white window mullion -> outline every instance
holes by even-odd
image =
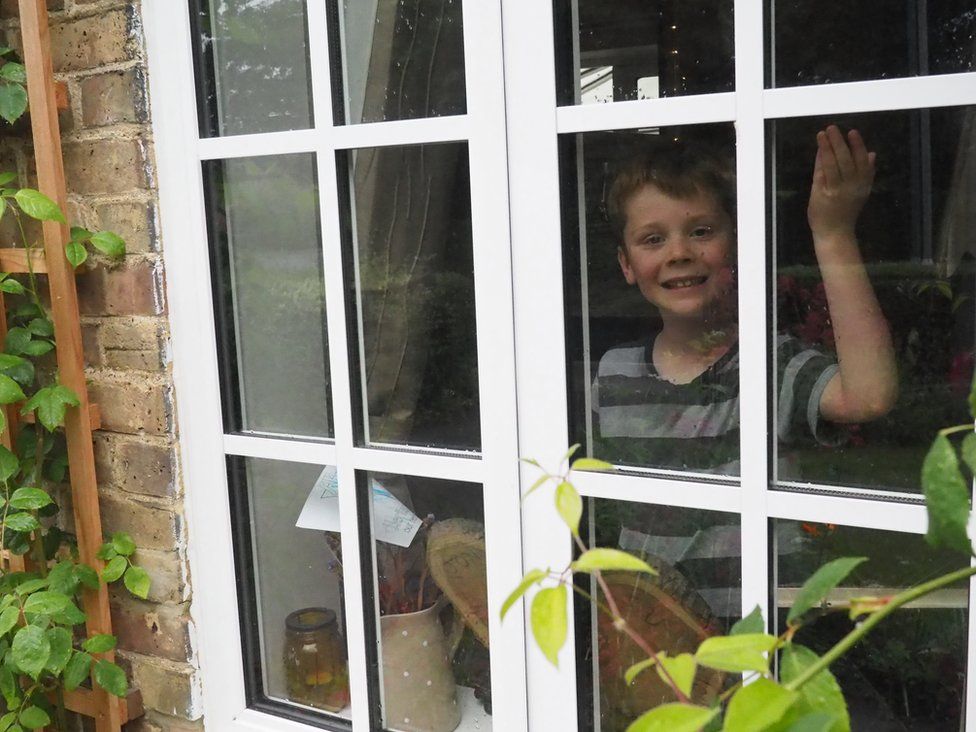
[[[367,732],[370,728],[370,704],[376,701],[369,698],[369,670],[367,664],[366,616],[362,582],[363,574],[372,572],[372,567],[362,565],[354,455],[353,410],[349,364],[344,274],[342,264],[342,230],[335,148],[328,144],[328,136],[320,134],[317,163],[324,269],[326,310],[336,463],[339,488],[339,507],[343,566],[345,639],[347,647],[353,729],[357,732]],[[339,71],[330,67],[326,30],[328,21],[325,0],[312,0],[308,5],[308,14],[311,81],[316,125],[319,130],[331,130],[333,121],[331,75]]]
[[[737,212],[740,373],[741,484],[742,582],[743,614],[757,605],[765,609],[768,604],[768,563],[767,496],[769,477],[768,443],[767,350],[771,340],[767,327],[765,210],[763,88],[763,4],[748,0],[736,0],[734,7],[735,34]]]
[[[509,223],[509,202],[501,2],[469,2],[464,3],[464,45],[470,182],[481,435],[486,546],[493,730],[523,730],[528,728],[526,683],[525,630],[515,614],[503,623],[498,615],[502,602],[522,578],[521,508],[519,498],[518,429],[516,407],[515,340],[513,317],[511,233]]]
[[[502,0],[505,46],[505,82],[507,107],[509,172],[519,416],[519,447],[522,456],[536,459],[549,467],[565,450],[568,442],[560,221],[552,3],[545,0]],[[557,670],[546,660],[531,638],[527,643],[529,730],[566,730],[577,729],[575,644],[572,626]],[[564,567],[571,559],[570,537],[547,499],[538,493],[523,504],[522,524],[525,568]],[[539,473],[525,464],[521,468],[522,485],[530,485]],[[516,610],[505,622],[517,622]],[[526,633],[531,637],[525,611]]]

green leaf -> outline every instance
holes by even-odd
[[[70,560],[64,560],[55,564],[48,573],[49,586],[51,590],[59,592],[69,596],[73,596],[77,590],[78,582],[75,572],[75,566]]]
[[[9,607],[0,612],[0,635],[5,635],[17,625],[20,617],[20,610],[16,607]]]
[[[125,584],[126,589],[134,595],[145,600],[149,595],[149,573],[141,567],[131,565],[125,572],[122,579]]]
[[[25,615],[46,615],[50,616],[63,612],[71,602],[71,598],[59,592],[50,590],[46,591],[41,591],[31,594],[24,603],[24,611]]]
[[[123,575],[128,565],[128,560],[124,557],[120,556],[116,556],[107,563],[101,573],[102,582],[109,583],[116,581]]]
[[[123,239],[114,233],[106,231],[100,231],[91,236],[91,243],[96,249],[109,256],[116,258],[124,256],[125,252],[125,243]]]
[[[752,732],[765,729],[779,720],[799,696],[797,692],[789,690],[765,678],[760,678],[742,688],[732,696],[726,714],[723,728],[723,732]]]
[[[36,190],[24,188],[17,191],[14,197],[19,207],[26,215],[39,220],[50,220],[65,223],[65,218],[57,204],[45,195]]]
[[[841,688],[829,669],[825,669],[805,683],[799,690],[800,697],[792,713],[798,718],[814,713],[827,713],[831,719],[830,732],[850,732],[850,720],[845,700]],[[782,683],[788,684],[798,677],[808,668],[819,660],[818,654],[800,644],[790,643],[784,647],[780,657],[779,671]]]
[[[19,721],[22,726],[27,729],[38,729],[49,725],[51,721],[49,716],[42,708],[35,706],[29,706],[20,713]]]
[[[0,187],[9,185],[12,182],[17,179],[17,173],[9,171],[0,173]]]
[[[98,574],[90,566],[83,564],[75,565],[75,574],[80,584],[91,590],[97,590],[99,586],[99,581]]]
[[[599,570],[613,570],[646,572],[656,576],[658,572],[642,560],[627,552],[615,549],[605,548],[594,548],[583,553],[572,565],[573,571],[584,572],[591,572]]]
[[[76,268],[85,262],[88,257],[88,252],[84,245],[76,241],[70,241],[65,248],[65,256],[71,265]]]
[[[89,675],[89,671],[93,660],[89,654],[77,651],[72,654],[71,658],[65,667],[64,678],[65,690],[72,691],[78,687]]]
[[[791,722],[788,728],[784,728],[784,732],[839,732],[840,729],[849,729],[849,727],[845,728],[836,727],[837,721],[827,713],[817,712],[799,718]],[[792,711],[785,716],[792,718]]]
[[[94,233],[80,226],[72,226],[70,229],[70,241],[83,242],[90,239]]]
[[[570,447],[564,456],[562,457],[561,462],[570,461],[573,455],[580,449],[581,446],[578,442]]]
[[[668,683],[663,670],[666,670],[671,679],[686,696],[690,696],[693,683],[697,668],[695,661],[691,654],[685,653],[672,658],[664,651],[657,653],[655,657],[646,659],[631,666],[625,673],[625,680],[628,686],[643,671],[652,666],[656,668],[658,674],[662,681]]]
[[[26,84],[27,79],[24,65],[16,62],[6,62],[0,69],[0,78],[9,81],[21,84]]]
[[[0,445],[0,481],[5,482],[17,474],[20,468],[20,464],[16,455],[5,446]]]
[[[31,579],[21,583],[16,586],[15,591],[20,597],[31,593],[48,586],[50,580],[38,578],[39,579]]]
[[[30,361],[18,356],[11,354],[4,354],[0,353],[0,357],[5,361],[8,359],[16,359],[19,361],[8,366],[0,366],[0,370],[23,386],[27,386],[33,383],[35,376],[35,370],[33,365]]]
[[[26,328],[18,327],[13,327],[8,332],[5,341],[5,349],[8,353],[16,355],[23,352],[24,347],[30,342],[32,336]]]
[[[108,561],[119,555],[110,542],[106,542],[101,545],[96,553],[96,557],[104,561]]]
[[[716,708],[712,709],[688,704],[671,703],[656,707],[642,715],[627,728],[626,732],[698,732],[715,717],[719,714],[720,710]]]
[[[935,438],[922,466],[922,483],[926,501],[928,520],[927,542],[934,547],[944,546],[967,554],[971,554],[971,544],[967,534],[967,526],[970,508],[969,488],[960,471],[956,452],[947,437],[940,435]]]
[[[28,99],[26,90],[22,85],[14,83],[0,83],[0,116],[8,122],[12,123],[21,116],[27,110]]]
[[[768,672],[768,660],[765,655],[776,645],[777,639],[770,635],[761,633],[759,634],[745,634],[733,636],[716,636],[703,641],[695,655],[695,659],[698,664],[733,673],[742,673],[748,671],[756,671],[764,674]]]
[[[533,569],[526,573],[524,577],[518,586],[506,599],[501,607],[500,616],[503,620],[508,611],[525,593],[534,584],[538,583],[547,576],[547,573],[538,569]]]
[[[567,638],[568,632],[567,609],[567,590],[564,584],[553,588],[545,588],[538,591],[533,600],[530,613],[530,619],[533,635],[542,652],[553,665],[558,667],[558,655]]]
[[[44,631],[39,627],[32,625],[28,625],[19,629],[14,637],[11,649],[13,659],[19,668],[32,678],[36,680],[46,664],[51,651],[50,644]]]
[[[29,399],[21,410],[22,415],[36,410],[37,418],[46,429],[53,431],[59,426],[63,424],[67,406],[77,406],[79,401],[76,395],[69,389],[61,385],[55,385],[41,388]]]
[[[549,480],[551,476],[547,473],[545,473],[536,480],[530,487],[522,496],[522,500],[525,500],[530,494],[534,492],[543,485]]]
[[[976,420],[976,371],[974,371],[973,378],[968,398],[968,402],[970,413],[974,420]]]
[[[121,668],[113,663],[101,659],[96,661],[94,669],[94,679],[103,689],[116,696],[124,698],[128,690],[128,685],[125,674]]]
[[[9,712],[0,717],[0,732],[7,732],[16,719],[18,713],[14,712]],[[17,706],[17,704],[8,704],[8,707],[13,706]]]
[[[42,356],[54,349],[54,344],[47,340],[33,340],[25,346],[24,353],[31,356]]]
[[[760,606],[758,604],[748,615],[735,623],[730,630],[729,635],[754,634],[765,632],[765,625]]]
[[[70,659],[73,637],[70,631],[62,627],[51,627],[46,632],[51,648],[51,654],[45,666],[45,669],[56,675],[61,673]]]
[[[0,284],[0,291],[10,294],[20,295],[25,293],[26,291],[25,287],[18,281],[13,279],[4,279]]]
[[[6,521],[6,527],[14,531],[27,533],[38,529],[40,525],[36,518],[30,513],[23,512],[8,515]]]
[[[5,665],[0,668],[0,692],[3,696],[8,708],[14,707],[18,707],[20,702],[20,689],[14,676],[13,671]]]
[[[37,510],[52,503],[53,501],[49,494],[45,491],[41,489],[30,487],[22,487],[13,492],[9,500],[10,505],[14,508],[22,510]]]
[[[4,215],[7,208],[7,204],[6,199],[0,196],[0,220]]]
[[[976,475],[976,433],[970,432],[964,439],[961,446],[961,452],[963,459],[968,467],[971,474]]]
[[[91,654],[104,653],[115,649],[117,642],[115,636],[108,634],[97,634],[85,640],[82,644],[82,648],[87,652]]]
[[[55,615],[51,619],[56,623],[68,626],[75,626],[85,622],[87,617],[72,601],[64,611]]]
[[[582,499],[572,484],[563,480],[557,487],[555,494],[555,503],[557,511],[574,536],[579,536],[579,523],[582,515],[583,507]]]
[[[122,532],[115,532],[111,537],[110,542],[117,554],[128,557],[132,555],[136,549],[136,545],[129,534]]]
[[[810,609],[820,604],[827,594],[839,584],[856,567],[866,561],[867,557],[846,557],[831,561],[819,568],[804,584],[798,593],[793,606],[790,610],[787,617],[787,624],[792,625]]]
[[[573,470],[606,471],[615,471],[614,465],[605,461],[593,458],[583,457],[573,462],[572,467]]]
[[[0,373],[0,404],[9,404],[27,399],[19,384],[9,376]]]
[[[53,337],[54,333],[54,327],[52,322],[47,318],[34,318],[29,323],[27,327],[32,334],[43,337]]]

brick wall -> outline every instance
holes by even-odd
[[[48,0],[52,30],[52,52],[56,77],[67,83],[71,108],[60,115],[71,222],[92,229],[111,229],[127,240],[128,254],[120,265],[94,256],[79,275],[78,285],[91,399],[101,405],[103,427],[94,436],[104,530],[128,530],[139,545],[138,561],[153,577],[149,601],[134,600],[124,592],[113,593],[113,620],[120,643],[120,659],[143,694],[146,716],[126,726],[135,732],[199,730],[203,728],[192,649],[181,486],[178,473],[174,407],[167,354],[168,331],[153,174],[153,152],[146,84],[146,64],[138,0]],[[28,138],[12,136],[5,129],[0,140],[0,170],[17,170],[24,184],[36,185]],[[6,45],[20,48],[16,0],[0,0],[0,22]],[[0,245],[12,235],[0,226]]]

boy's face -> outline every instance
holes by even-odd
[[[733,224],[714,195],[703,191],[687,198],[672,198],[652,185],[646,185],[629,198],[624,209],[626,215],[623,236],[623,246],[618,249],[618,259],[627,283],[637,285],[644,297],[659,309],[663,319],[704,320],[727,307],[734,288],[732,265],[735,253]]]

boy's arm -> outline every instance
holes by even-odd
[[[847,141],[836,126],[832,125],[817,135],[818,149],[808,210],[808,218],[824,285],[836,344],[839,372],[830,380],[820,399],[820,414],[829,421],[845,423],[868,421],[885,415],[896,402],[898,388],[897,371],[890,333],[861,258],[854,231],[857,218],[870,192],[875,170],[875,154],[867,151],[863,139],[855,129],[850,132]]]

